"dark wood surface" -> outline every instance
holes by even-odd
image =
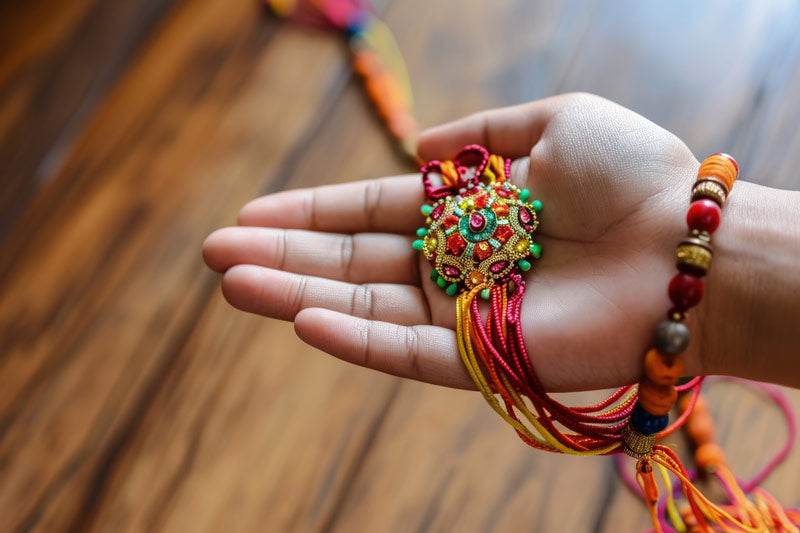
[[[413,383],[347,365],[306,347],[294,337],[291,325],[239,313],[227,305],[200,257],[201,240],[213,229],[234,223],[238,208],[256,195],[288,188],[351,180],[410,171],[381,127],[351,72],[344,44],[332,35],[297,28],[266,15],[256,1],[202,0],[95,1],[6,0],[0,10],[0,531],[546,531],[637,531],[648,526],[646,510],[619,482],[610,461],[547,455],[527,449],[475,394]],[[792,2],[680,2],[518,1],[479,2],[406,0],[379,4],[408,61],[421,123],[431,125],[478,110],[575,90],[592,91],[634,109],[682,137],[697,156],[720,151],[737,154],[745,179],[782,188],[800,189],[800,5]],[[779,416],[762,397],[722,383],[710,390],[722,442],[737,472],[751,474],[786,434]],[[800,458],[796,452],[765,485],[787,506],[800,506]],[[800,404],[799,391],[788,391],[796,407]]]

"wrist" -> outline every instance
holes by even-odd
[[[730,375],[800,387],[800,374],[797,370],[798,319],[800,310],[800,193],[773,189],[746,182],[737,182],[723,211],[722,224],[714,236],[714,259],[706,280],[707,298],[702,308],[698,310],[700,326],[697,345],[704,373]]]

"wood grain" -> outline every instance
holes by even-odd
[[[333,36],[295,27],[264,15],[258,3],[215,0],[108,2],[35,0],[0,5],[0,159],[3,163],[0,207],[0,531],[636,531],[648,527],[647,512],[619,482],[609,461],[555,456],[529,451],[474,394],[412,383],[347,365],[304,347],[288,325],[238,313],[227,305],[198,255],[203,238],[215,228],[234,223],[237,209],[254,196],[271,191],[410,171],[376,118],[350,70],[344,44]],[[481,109],[576,90],[589,90],[628,106],[678,134],[697,155],[722,150],[738,154],[747,180],[798,190],[800,90],[800,8],[790,1],[730,7],[725,2],[659,4],[583,1],[409,2],[379,3],[409,64],[420,120],[427,126]],[[780,419],[759,396],[721,382],[711,390],[722,441],[737,472],[751,473],[782,437]],[[800,506],[800,458],[795,453],[765,485],[786,505]],[[795,406],[800,406],[799,391],[789,391]]]

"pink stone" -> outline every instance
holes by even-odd
[[[477,233],[481,231],[485,226],[486,222],[485,217],[481,214],[476,212],[471,215],[469,221],[469,225],[470,229],[473,233]]]
[[[456,268],[452,266],[448,265],[444,265],[442,268],[443,273],[447,276],[451,277],[452,278],[456,278],[460,276],[460,271]]]
[[[493,273],[497,274],[501,272],[507,267],[508,263],[508,261],[503,260],[493,263],[489,268],[489,270]]]
[[[434,220],[438,220],[441,216],[444,211],[445,207],[445,203],[441,203],[436,205],[430,215],[433,221]]]
[[[519,219],[522,224],[527,225],[532,221],[532,216],[530,212],[527,208],[523,207],[521,207],[519,211]]]

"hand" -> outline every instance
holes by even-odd
[[[637,382],[654,327],[671,307],[665,289],[675,270],[673,256],[676,242],[685,232],[684,216],[698,163],[680,139],[629,110],[593,95],[571,94],[481,113],[426,131],[421,136],[418,153],[427,160],[452,158],[464,144],[480,143],[491,152],[513,158],[512,182],[531,191],[544,205],[535,240],[544,246],[542,256],[526,274],[527,291],[522,311],[526,344],[536,372],[547,389],[555,391],[595,389]],[[203,250],[206,263],[223,274],[222,289],[229,302],[242,310],[294,322],[297,335],[306,342],[344,360],[400,376],[453,387],[474,388],[458,356],[455,335],[455,301],[429,280],[430,266],[410,245],[416,228],[424,224],[418,208],[425,202],[419,174],[277,193],[254,200],[241,209],[238,226],[219,230],[207,238]],[[685,355],[687,373],[700,373],[704,366],[694,345]]]

